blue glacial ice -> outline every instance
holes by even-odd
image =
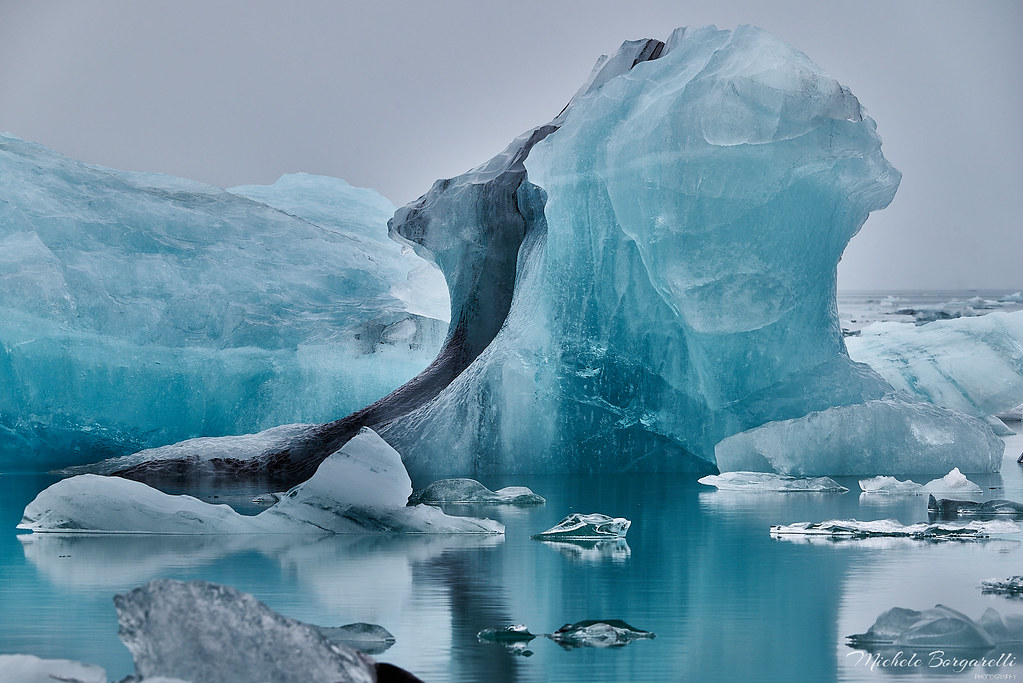
[[[413,477],[520,472],[769,470],[796,476],[996,471],[1003,445],[983,420],[896,389],[873,369],[848,357],[835,308],[836,270],[842,251],[870,214],[891,202],[902,175],[885,160],[874,124],[851,93],[797,50],[759,29],[743,25],[735,30],[679,29],[667,40],[627,41],[615,56],[600,59],[588,79],[557,118],[520,136],[494,158],[456,178],[437,181],[424,196],[397,211],[387,225],[391,237],[442,271],[450,293],[450,323],[440,351],[424,371],[390,394],[340,419],[302,432],[277,451],[253,454],[252,467],[292,484],[311,476],[318,464],[364,427],[372,428],[401,453]],[[396,297],[395,281],[410,281],[407,268],[372,290],[401,310],[372,336],[374,350],[391,329],[407,350],[425,327],[412,311],[434,310]],[[314,225],[335,209],[305,199],[293,186],[312,182],[292,177],[278,188],[237,190]],[[289,409],[298,399],[249,385],[252,394],[272,393],[278,424],[316,419]],[[323,300],[365,297],[367,289],[327,290],[316,290]],[[331,356],[346,368],[350,356]]]
[[[118,455],[195,436],[246,433],[290,422],[326,422],[387,394],[426,366],[439,348],[447,318],[446,304],[438,307],[435,268],[386,237],[386,222],[395,208],[375,191],[351,187],[342,181],[306,175],[285,176],[275,186],[238,188],[237,193],[164,175],[121,172],[78,162],[8,135],[0,136],[0,422],[0,467],[38,469],[94,460],[96,452]]]

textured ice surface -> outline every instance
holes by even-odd
[[[379,398],[424,368],[438,350],[445,323],[422,315],[436,313],[415,271],[426,264],[386,238],[386,222],[395,209],[378,193],[316,176],[286,177],[262,193],[269,203],[288,193],[295,199],[284,211],[208,185],[156,174],[122,172],[81,163],[15,137],[0,136],[0,386],[0,467],[42,469],[81,462],[96,448],[113,456],[194,436],[252,432],[279,424],[330,420]]]
[[[528,487],[511,486],[492,491],[479,482],[471,479],[459,478],[461,479],[446,479],[433,482],[423,489],[415,492],[409,500],[410,504],[444,504],[448,503],[481,504],[540,505],[546,502],[544,498],[534,493]]]
[[[534,535],[532,538],[539,540],[596,540],[620,538],[625,537],[631,525],[631,521],[624,518],[615,518],[599,513],[582,514],[578,513],[572,513],[552,528]]]
[[[343,644],[367,654],[379,654],[390,648],[395,642],[394,636],[380,625],[360,622],[334,627],[316,627],[320,634],[332,642]]]
[[[923,492],[928,493],[949,493],[978,494],[982,492],[981,488],[960,472],[958,468],[953,468],[949,473],[942,477],[930,481],[923,486]]]
[[[794,419],[771,422],[722,440],[715,448],[719,467],[723,470],[775,471],[795,475],[879,475],[902,475],[914,473],[943,473],[955,467],[968,472],[994,472],[1000,467],[1004,445],[980,419],[897,395],[852,405],[834,407]]]
[[[699,479],[699,483],[715,487],[721,490],[777,492],[831,492],[840,493],[847,492],[848,488],[827,477],[801,478],[762,472],[743,472],[724,472],[719,475],[709,475]]]
[[[854,360],[867,363],[897,389],[916,395],[931,402],[977,416],[989,416],[1007,411],[1018,405],[1023,394],[1023,310],[1011,313],[995,312],[983,316],[935,322],[920,326],[895,323],[877,323],[863,329],[860,336],[846,339],[849,353]]]
[[[981,502],[967,500],[945,499],[936,499],[933,495],[929,495],[928,504],[928,513],[940,518],[951,519],[965,516],[969,517],[990,518],[998,516],[1011,516],[1018,517],[1023,516],[1023,503],[1002,499],[997,499]]]
[[[636,640],[643,639],[652,639],[656,637],[654,633],[638,629],[621,620],[612,619],[608,620],[588,620],[564,625],[548,636],[554,641],[566,648],[587,647],[607,648],[624,646]]]
[[[288,491],[278,503],[254,516],[241,515],[226,505],[212,505],[186,495],[169,495],[141,483],[117,477],[84,474],[59,481],[40,493],[26,508],[19,528],[42,532],[105,533],[214,534],[275,533],[300,534],[344,533],[503,533],[503,525],[492,520],[448,516],[430,505],[406,506],[413,487],[399,455],[370,429],[364,429],[332,456],[323,461],[312,478]]]
[[[891,476],[878,476],[859,480],[860,489],[865,493],[875,494],[898,495],[918,495],[923,493],[923,485],[910,480],[900,480]]]
[[[980,586],[983,593],[988,594],[996,594],[1017,597],[1023,594],[1023,576],[1015,575],[1002,579],[989,579],[980,581]]]
[[[57,681],[64,681],[68,683],[107,683],[106,671],[100,667],[70,660],[56,659],[43,659],[32,655],[18,654],[0,654],[0,681],[7,683],[53,683]]]
[[[920,611],[903,608],[894,608],[881,614],[866,633],[847,636],[851,646],[865,648],[889,645],[901,647],[940,648],[951,648],[966,650],[986,651],[999,644],[1016,643],[1023,640],[1023,614],[1002,615],[992,608],[987,608],[979,620],[974,620],[962,613],[940,604],[933,608]]]
[[[862,474],[906,469],[944,472],[958,464],[989,472],[1000,463],[1001,446],[978,421],[907,400],[888,402],[886,413],[873,407],[892,390],[875,372],[848,359],[835,311],[835,270],[842,251],[870,213],[890,203],[901,177],[882,156],[875,127],[851,93],[795,49],[751,26],[729,32],[712,28],[679,30],[659,49],[639,40],[604,62],[560,116],[517,142],[528,177],[515,188],[515,209],[497,232],[516,249],[516,267],[498,279],[484,263],[500,248],[492,221],[512,200],[492,198],[480,189],[513,148],[462,177],[438,182],[426,196],[398,211],[390,226],[425,254],[434,253],[449,282],[456,319],[474,320],[482,292],[497,291],[511,299],[503,325],[463,372],[426,403],[379,429],[403,453],[414,475],[428,472],[706,470],[715,462],[715,443],[739,432],[844,406],[859,425],[841,445],[815,454],[824,438],[814,427],[771,433],[786,456],[767,460],[725,449],[721,470],[775,469],[790,474]],[[938,428],[955,443],[939,448],[929,436]],[[971,459],[950,461],[969,441]],[[467,324],[464,335],[483,328]],[[880,442],[876,457],[864,455]]]
[[[376,662],[352,648],[332,642],[321,634],[319,629],[278,614],[253,597],[230,587],[199,581],[183,582],[166,579],[159,579],[114,598],[120,628],[118,635],[133,655],[137,674],[143,677],[168,676],[207,683],[246,681],[277,681],[281,682],[336,681],[350,683],[374,683],[376,679]]]
[[[1020,526],[1012,522],[1002,520],[988,521],[922,523],[905,525],[894,519],[867,521],[852,520],[830,520],[822,522],[802,522],[786,525],[772,525],[770,531],[774,536],[794,535],[861,538],[884,537],[943,540],[967,540],[977,538],[986,538],[992,535],[1014,534],[1023,531]]]

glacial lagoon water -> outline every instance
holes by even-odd
[[[323,626],[365,621],[381,624],[396,636],[396,644],[377,658],[403,666],[427,681],[653,681],[657,680],[868,681],[896,674],[944,680],[955,673],[947,668],[923,669],[871,668],[866,656],[845,646],[845,636],[865,631],[880,613],[896,605],[922,610],[940,602],[976,618],[990,605],[1002,613],[1023,613],[1023,603],[980,593],[979,580],[1018,574],[1023,563],[1023,535],[973,542],[917,542],[898,539],[804,542],[771,538],[769,525],[834,518],[927,520],[926,497],[861,497],[855,479],[839,479],[852,490],[844,494],[723,492],[698,484],[694,475],[496,476],[490,487],[524,484],[548,498],[546,506],[481,508],[507,525],[506,537],[183,537],[30,535],[13,530],[24,506],[50,478],[21,475],[0,476],[0,652],[75,659],[102,665],[113,680],[132,672],[131,656],[118,639],[112,596],[157,577],[199,579],[228,584],[253,594],[286,616]],[[564,649],[544,638],[529,643],[530,656],[512,654],[499,645],[476,640],[480,629],[523,623],[534,633],[550,632],[567,622],[616,617],[658,636],[616,649]],[[634,520],[626,542],[603,547],[539,542],[528,538],[572,512],[600,511]],[[1002,474],[971,477],[985,488],[986,496],[1023,500],[1023,469],[1014,462],[1023,446],[1023,437],[1010,437]],[[977,673],[1017,673],[1014,666],[996,670],[970,669],[958,675],[972,680]],[[469,513],[468,507],[450,506],[448,512]]]
[[[112,596],[158,577],[225,583],[250,593],[289,617],[329,627],[362,620],[382,625],[396,636],[396,644],[377,658],[405,667],[428,682],[531,681],[875,681],[901,675],[917,681],[1023,676],[1023,653],[989,668],[955,666],[952,651],[936,658],[928,649],[882,664],[845,644],[846,635],[864,632],[882,612],[896,606],[922,610],[941,603],[977,619],[988,606],[1004,614],[1023,614],[1023,602],[981,593],[979,581],[1023,573],[1023,534],[975,542],[928,542],[888,539],[807,542],[771,538],[769,526],[804,521],[895,518],[906,524],[927,520],[926,496],[860,496],[856,478],[838,478],[851,492],[840,494],[726,492],[700,485],[695,474],[588,476],[517,475],[486,478],[489,488],[524,484],[548,499],[547,505],[527,508],[446,506],[448,513],[490,516],[507,525],[505,537],[386,536],[305,538],[280,536],[185,537],[32,535],[14,529],[27,502],[56,478],[46,475],[0,474],[0,652],[74,659],[103,666],[113,681],[133,672],[130,654],[118,639]],[[528,657],[476,639],[479,630],[521,623],[540,634],[583,619],[621,619],[658,637],[615,649],[564,649],[542,637],[528,644]],[[626,542],[599,546],[532,541],[529,536],[550,527],[570,512],[601,512],[633,521]],[[985,490],[984,497],[1023,500],[1023,468],[1014,461],[1023,449],[1023,436],[1009,436],[1001,474],[970,476]],[[256,512],[246,502],[260,490],[209,490],[200,497]]]

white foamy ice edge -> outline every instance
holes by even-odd
[[[405,506],[412,491],[411,481],[398,453],[370,429],[365,428],[321,464],[311,479],[289,490],[275,505],[254,516],[240,514],[227,505],[213,505],[185,495],[169,495],[144,484],[121,478],[87,474],[64,479],[41,492],[26,508],[19,528],[36,532],[186,534],[305,533],[311,534],[386,533],[458,533],[503,534],[504,525],[489,519],[450,516],[429,505]]]
[[[894,519],[863,521],[853,520],[830,520],[822,522],[802,522],[786,525],[771,525],[770,534],[777,536],[788,535],[867,538],[878,537],[891,537],[941,539],[984,538],[994,535],[1017,534],[1023,530],[1018,524],[1005,520],[958,522],[920,523],[905,525]]]
[[[720,490],[768,492],[823,492],[844,493],[850,489],[827,477],[812,477],[802,478],[774,473],[739,471],[723,472],[718,475],[707,475],[697,481],[702,484],[715,487]]]
[[[932,480],[923,485],[910,480],[901,481],[892,476],[881,476],[860,480],[859,485],[862,491],[866,493],[897,495],[918,495],[926,493],[943,493],[976,494],[982,493],[982,489],[959,471],[956,467],[943,477]]]
[[[33,655],[21,654],[2,654],[0,658],[0,680],[21,683],[48,683],[56,681],[67,681],[77,683],[107,683],[108,679],[105,670],[101,667],[71,660],[57,659],[43,659]]]

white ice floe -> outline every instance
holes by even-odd
[[[958,468],[953,468],[948,474],[943,477],[932,480],[923,486],[923,492],[930,493],[951,493],[972,494],[981,493],[982,489],[960,472]]]
[[[437,480],[423,489],[414,493],[410,499],[410,503],[441,504],[503,504],[524,506],[546,504],[546,499],[532,492],[527,486],[509,486],[493,491],[476,480],[464,478]]]
[[[872,494],[901,495],[918,495],[923,493],[923,485],[908,479],[903,481],[891,476],[878,476],[870,478],[858,480],[861,491]]]
[[[531,538],[538,540],[599,540],[613,538],[624,538],[631,525],[631,521],[624,518],[615,518],[599,513],[584,514],[574,513],[566,517],[555,526],[543,532],[536,534]]]
[[[905,525],[894,519],[864,521],[852,520],[831,520],[820,522],[802,522],[786,525],[772,525],[769,532],[774,536],[796,535],[803,536],[823,536],[837,538],[862,538],[885,537],[921,539],[962,539],[985,538],[995,535],[1014,534],[1023,531],[1018,524],[1005,520],[958,522],[918,523]]]
[[[850,490],[828,477],[813,477],[803,478],[773,473],[737,471],[738,472],[724,472],[718,475],[709,475],[698,479],[699,483],[715,487],[721,490],[771,492],[824,492],[843,493]]]
[[[413,488],[399,454],[370,429],[365,428],[322,463],[312,478],[288,491],[279,502],[256,516],[242,515],[226,505],[212,505],[189,496],[166,494],[137,481],[87,474],[63,480],[42,491],[26,508],[19,528],[40,532],[189,534],[301,533],[504,533],[503,525],[492,520],[449,516],[432,506],[405,506]]]
[[[32,655],[22,654],[0,654],[0,681],[7,683],[53,683],[60,681],[75,683],[107,683],[106,671],[100,667],[71,660],[57,659],[43,659]]]

